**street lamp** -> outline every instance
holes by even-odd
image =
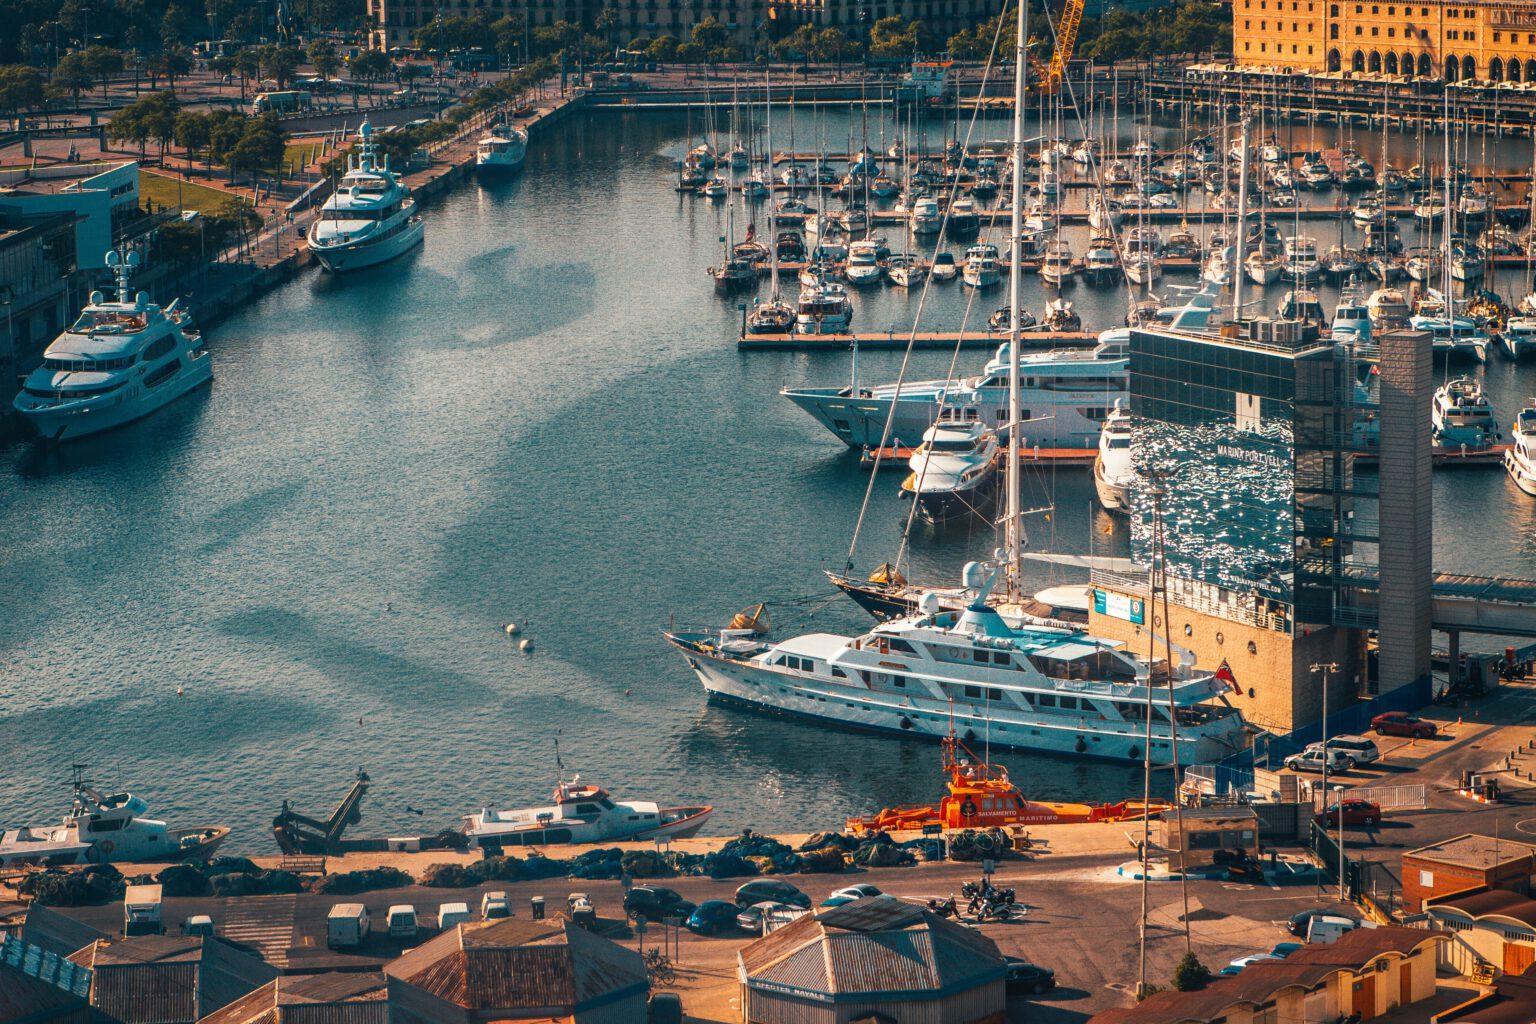
[[[1346,868],[1343,797],[1345,786],[1335,786],[1334,790],[1338,808],[1338,831],[1339,865],[1339,899],[1341,903],[1346,902],[1345,868]]]
[[[1328,745],[1327,717],[1328,703],[1327,691],[1330,674],[1338,671],[1339,667],[1337,663],[1314,663],[1309,667],[1312,675],[1322,674],[1322,711],[1321,715],[1322,771],[1320,784],[1324,797],[1324,830],[1326,834],[1326,799],[1328,791],[1328,772],[1330,757]],[[1320,873],[1318,879],[1318,894],[1322,894],[1322,881]],[[1341,863],[1340,885],[1342,892],[1343,880]]]

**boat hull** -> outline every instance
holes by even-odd
[[[151,414],[199,387],[208,384],[212,378],[212,357],[206,354],[185,366],[181,373],[145,394],[141,383],[126,386],[120,396],[103,396],[119,398],[114,404],[93,404],[79,410],[17,409],[39,436],[55,441],[77,440],[128,424]]]
[[[977,708],[912,697],[896,704],[860,688],[840,686],[811,678],[792,676],[705,654],[685,641],[668,635],[667,640],[683,652],[711,702],[764,713],[811,720],[846,730],[908,736],[936,742],[950,735],[951,727],[969,742],[984,740],[995,747],[1051,754],[1077,759],[1140,761],[1144,753],[1144,737],[1130,721],[1123,732],[1080,729],[1065,715],[1060,722],[1014,719],[1004,712],[983,716]],[[1183,735],[1179,737],[1178,755],[1181,765],[1204,763],[1230,755],[1238,749],[1238,735],[1226,744],[1212,736]],[[1173,761],[1168,740],[1153,738],[1153,757],[1163,764]]]
[[[588,845],[600,843],[665,840],[690,838],[699,832],[712,814],[713,806],[704,806],[660,809],[663,815],[674,813],[680,815],[676,819],[655,827],[620,833],[594,830],[592,834],[584,834],[567,825],[556,823],[496,833],[480,834],[467,833],[470,844],[492,854],[506,847],[564,845]]]
[[[1112,482],[1104,477],[1102,457],[1096,455],[1093,467],[1093,479],[1097,495],[1102,506],[1107,510],[1114,512],[1129,511],[1129,490],[1125,485]]]
[[[326,270],[335,273],[354,271],[381,264],[402,255],[422,242],[424,238],[424,223],[418,216],[395,234],[374,242],[356,243],[332,247],[312,247],[311,251]]]
[[[783,394],[817,420],[851,449],[876,448],[885,444],[916,445],[938,417],[941,406],[933,400],[916,396],[893,401],[896,407],[889,441],[885,440],[886,423],[893,400],[888,398],[854,397],[839,389],[788,389]],[[1116,392],[1030,391],[1025,399],[1032,414],[1024,442],[1030,446],[1092,449],[1097,445],[1101,424],[1079,413],[1078,409],[1112,407]],[[1007,400],[1005,389],[997,389],[997,394],[980,394],[964,403],[977,407],[985,423],[1002,423]],[[962,404],[960,395],[954,395],[955,404]]]

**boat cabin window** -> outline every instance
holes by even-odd
[[[43,364],[46,369],[64,371],[106,372],[127,368],[133,364],[135,356],[130,355],[111,359],[68,359],[53,357],[45,357]]]
[[[579,803],[576,808],[578,814],[596,814],[600,811],[598,805],[590,803]]]
[[[1041,694],[1038,698],[1038,706],[1043,707],[1049,707],[1053,708],[1057,706],[1057,697],[1053,694]]]
[[[996,701],[1000,701],[1003,699],[1002,690],[995,688],[987,688],[987,696],[989,700]]]
[[[168,334],[150,344],[143,352],[143,358],[146,363],[162,358],[173,350],[176,342],[174,336]]]
[[[1078,698],[1069,696],[1061,696],[1059,699],[1061,708],[1068,710],[1079,710],[1079,702]]]
[[[968,698],[981,698],[981,687],[968,685],[964,687],[964,696]]]
[[[790,655],[785,655],[780,659],[779,663],[789,668],[807,672],[814,671],[815,663],[813,659]]]
[[[831,675],[836,678],[846,678],[846,673],[841,669],[835,666],[831,668]]]
[[[890,650],[916,655],[917,651],[911,644],[904,640],[899,638],[889,638],[888,643]]]
[[[119,818],[112,819],[100,819],[91,821],[91,831],[96,832],[107,832],[120,830],[125,826],[126,820]]]
[[[891,678],[892,685],[897,688],[905,688],[907,684],[906,676],[894,675]]]
[[[146,318],[141,314],[128,312],[108,311],[86,311],[81,314],[71,329],[71,333],[85,334],[90,333],[112,334],[135,333],[144,329],[147,323]]]
[[[1108,447],[1113,450],[1122,450],[1131,448],[1131,439],[1127,436],[1111,436],[1109,440]]]
[[[1113,651],[1101,650],[1064,660],[1043,655],[1030,654],[1029,660],[1034,667],[1047,677],[1059,679],[1132,681],[1135,675]]]

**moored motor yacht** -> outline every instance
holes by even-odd
[[[11,404],[39,435],[55,441],[77,439],[137,420],[212,379],[212,359],[205,341],[177,300],[164,309],[150,302],[145,293],[130,294],[129,278],[138,261],[136,252],[107,252],[106,261],[117,277],[117,300],[109,302],[100,291],[93,292],[75,322],[48,345],[41,364],[26,377]]]
[[[1135,480],[1131,449],[1132,426],[1129,412],[1123,403],[1117,400],[1113,409],[1103,423],[1093,468],[1093,476],[1096,492],[1103,507],[1112,512],[1130,512],[1130,490]]]
[[[1505,453],[1504,462],[1506,469],[1518,487],[1525,493],[1536,496],[1536,401],[1519,412],[1512,426],[1511,445]]]
[[[901,485],[901,496],[916,501],[918,517],[935,525],[981,513],[992,494],[997,475],[1000,448],[996,435],[976,418],[966,418],[960,409],[925,431],[922,442],[908,460],[910,472]]]
[[[1041,278],[1048,285],[1059,288],[1071,285],[1075,279],[1077,268],[1070,246],[1065,240],[1059,240],[1047,246],[1043,254],[1040,269]]]
[[[848,251],[848,257],[844,270],[844,274],[848,282],[856,286],[865,286],[878,284],[882,278],[883,270],[879,261],[879,243],[869,240],[863,240],[850,244]]]
[[[850,329],[853,313],[852,302],[845,288],[840,284],[823,278],[815,284],[802,287],[796,306],[795,332],[804,335],[838,334],[846,332]]]
[[[471,846],[484,851],[487,856],[499,856],[505,847],[689,838],[698,832],[713,812],[712,805],[664,807],[649,801],[616,801],[600,787],[582,783],[578,774],[567,780],[561,775],[554,790],[552,805],[512,810],[485,809],[465,817],[463,831]]]
[[[945,251],[936,252],[928,273],[935,281],[944,282],[953,281],[959,274],[959,268],[952,253]]]
[[[1536,352],[1536,317],[1511,317],[1500,332],[1500,340],[1508,357],[1517,360],[1529,353]]]
[[[224,841],[231,830],[226,826],[207,825],[189,829],[169,829],[164,821],[148,818],[146,801],[130,793],[105,794],[82,777],[82,766],[75,766],[74,795],[70,810],[58,825],[24,827],[0,831],[0,871],[28,867],[95,863],[166,862],[208,858]]]
[[[965,285],[975,288],[984,288],[997,285],[1001,280],[1001,267],[997,247],[989,243],[982,243],[968,248],[962,272],[962,281]]]
[[[942,211],[936,198],[924,196],[913,200],[909,221],[910,229],[914,235],[926,235],[936,233],[942,228],[944,220]]]
[[[1472,378],[1463,376],[1447,382],[1436,390],[1432,400],[1432,420],[1435,441],[1443,446],[1476,449],[1492,445],[1499,437],[1497,425],[1492,406],[1479,382]]]
[[[408,188],[388,166],[387,157],[381,165],[376,158],[371,126],[365,120],[358,130],[358,156],[348,155],[348,170],[308,231],[308,247],[324,268],[333,272],[349,271],[379,264],[402,254],[423,241],[424,224]]]
[[[483,172],[503,171],[508,172],[522,168],[526,156],[528,136],[524,129],[499,122],[490,128],[477,144],[476,167]]]

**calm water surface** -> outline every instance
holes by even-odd
[[[715,827],[805,830],[834,826],[847,814],[935,794],[937,749],[914,741],[860,736],[707,706],[693,676],[657,635],[669,619],[718,622],[747,603],[769,600],[779,629],[861,630],[871,620],[825,584],[820,570],[842,565],[868,477],[824,429],[776,395],[782,386],[846,381],[848,356],[736,352],[739,311],[712,296],[703,270],[718,254],[722,210],[673,193],[673,160],[689,143],[684,116],[592,114],[536,145],[519,180],[461,188],[429,211],[426,248],[385,268],[340,278],[308,273],[216,329],[214,387],[124,430],[50,451],[24,442],[0,451],[0,822],[44,821],[63,811],[70,762],[85,762],[103,784],[133,787],[170,820],[232,823],[240,849],[270,848],[269,820],[285,796],[303,811],[327,812],[359,766],[376,780],[358,835],[434,829],[486,804],[514,806],[541,799],[552,780],[555,736],[569,765],[625,796],[718,805]],[[1536,576],[1536,508],[1495,471],[1436,475],[1438,565]],[[1057,507],[1030,528],[1039,548],[1123,552],[1124,531],[1094,509],[1086,472],[1032,479],[1028,501]],[[1029,793],[1042,798],[1113,798],[1136,786],[1133,769],[1014,755],[1006,759]],[[912,574],[945,581],[994,543],[979,527],[914,538]],[[896,552],[904,511],[892,473],[877,481],[857,560],[866,568]],[[857,324],[864,330],[910,324],[918,297],[886,289],[857,294]],[[1536,369],[1494,361],[1487,373],[1502,420],[1536,389]],[[843,148],[851,125],[846,112],[798,119],[796,145]],[[1118,324],[1124,300],[1079,286],[1073,296],[1090,329]],[[933,294],[925,324],[958,324],[970,296],[954,285]],[[863,354],[861,377],[894,379],[900,354]],[[952,355],[918,354],[914,373],[945,374]],[[538,648],[524,656],[501,630],[515,619]],[[1001,290],[974,301],[972,323],[1004,301]],[[962,352],[958,369],[975,373],[988,354]],[[1044,305],[1032,278],[1027,306]]]

